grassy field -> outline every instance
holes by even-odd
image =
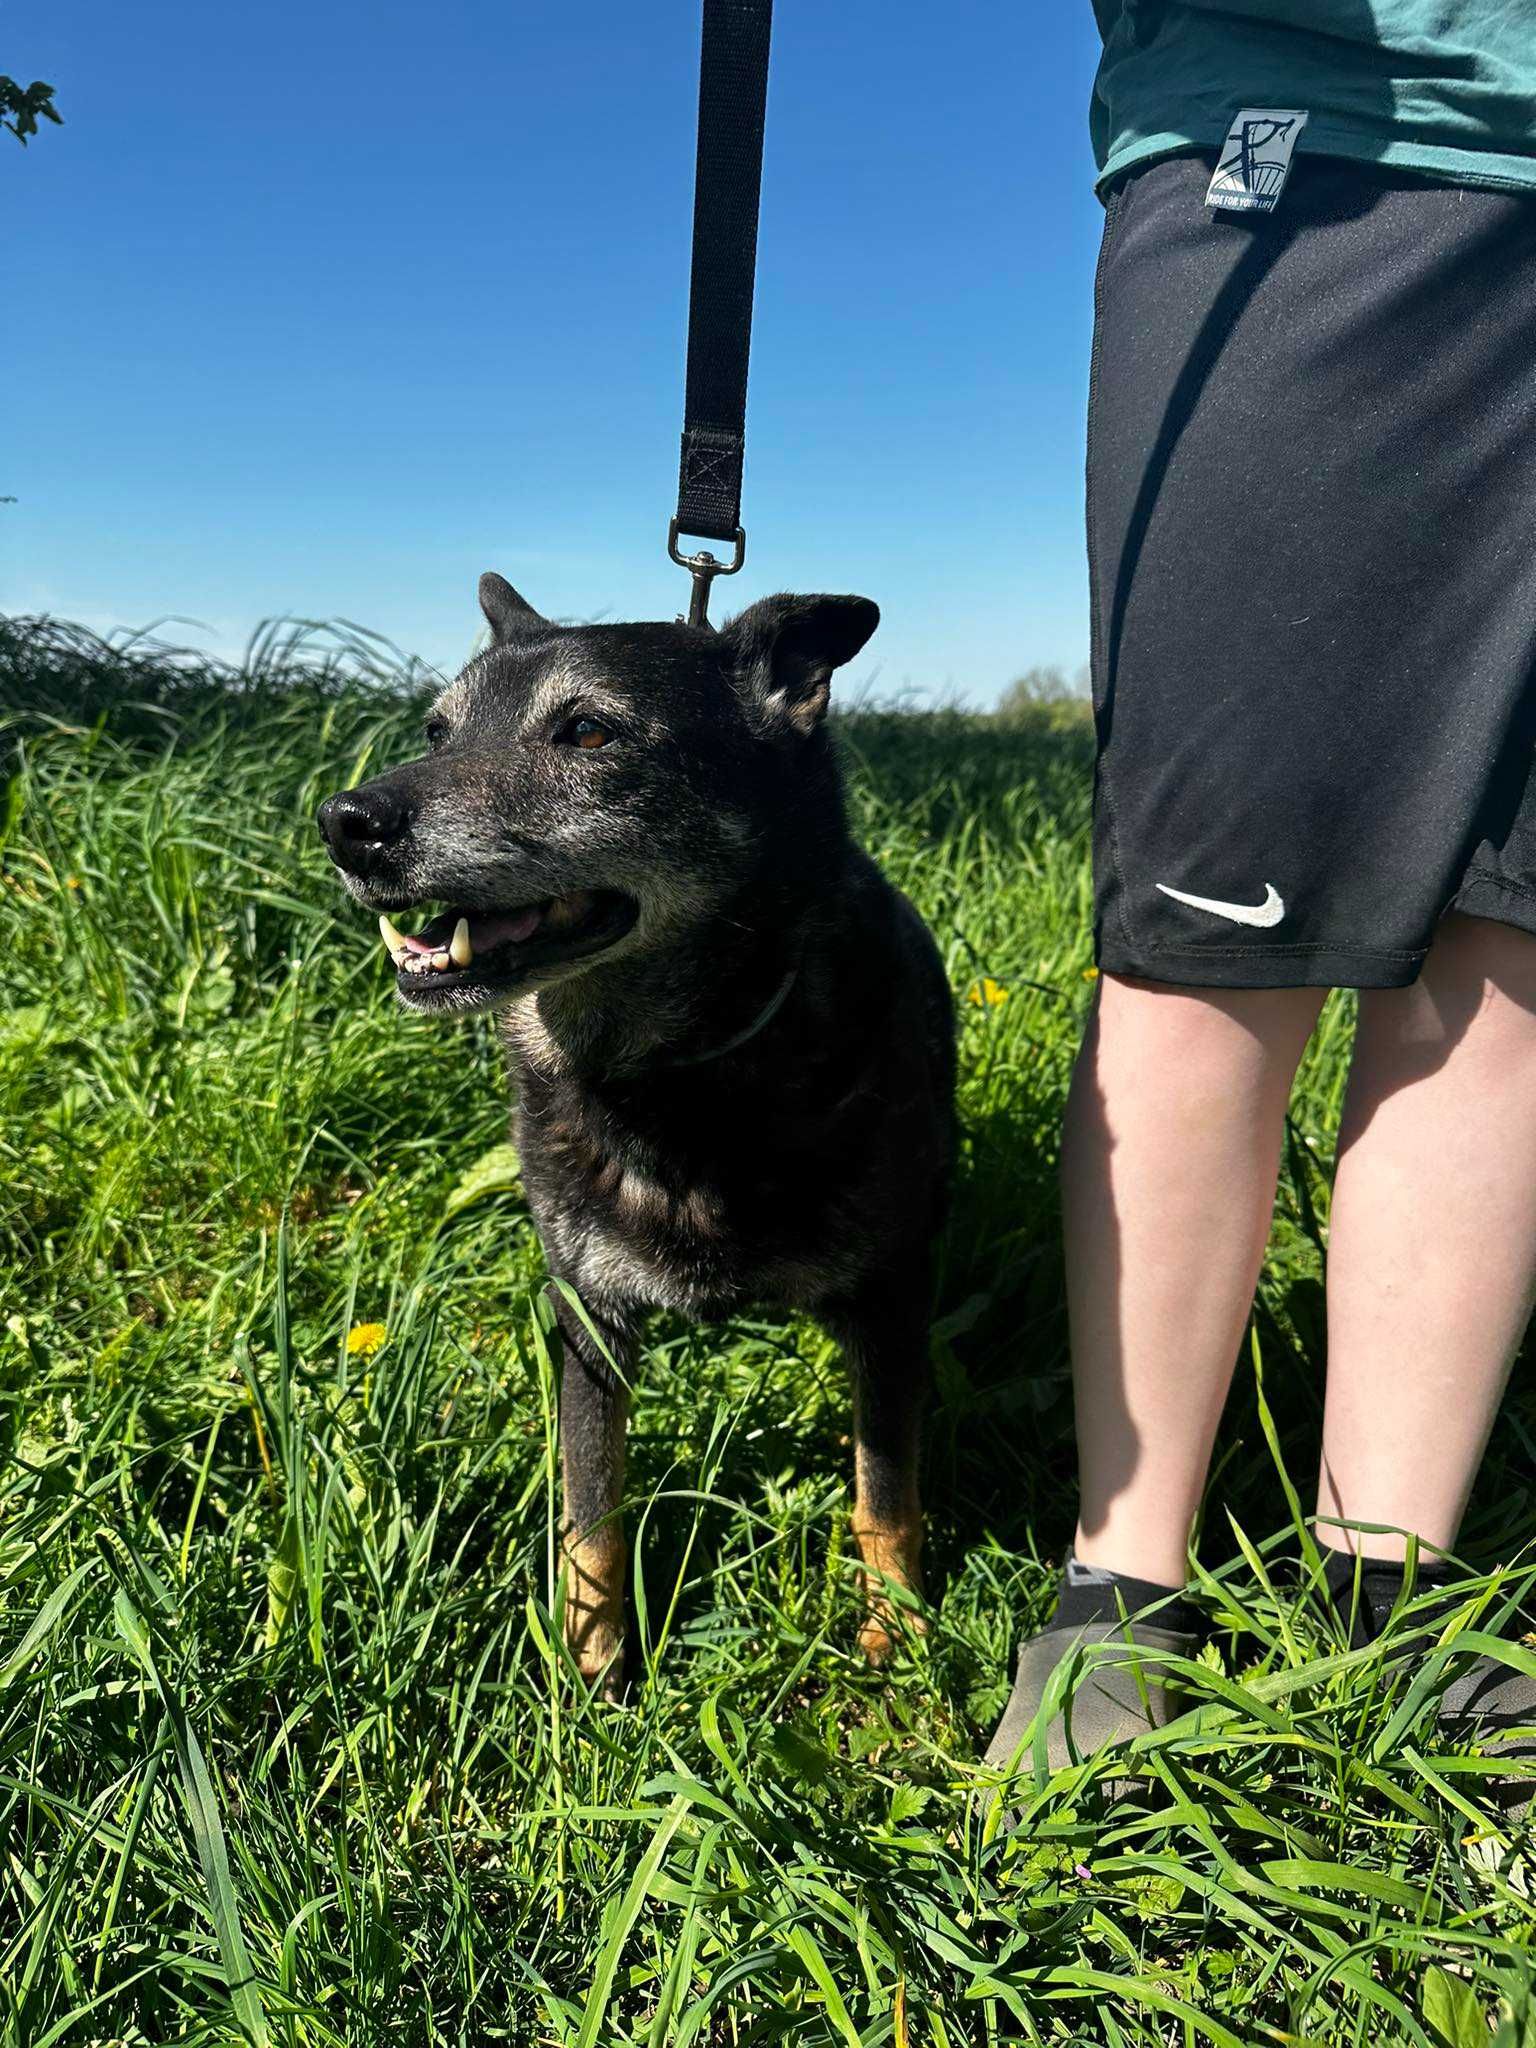
[[[634,1422],[631,1511],[639,1611],[636,1684],[622,1708],[580,1697],[556,1650],[554,1380],[540,1255],[506,1145],[506,1101],[492,1030],[398,1015],[371,924],[331,883],[311,820],[322,794],[412,749],[423,685],[357,640],[272,636],[238,675],[19,625],[0,631],[0,1429],[0,2040],[10,2048],[114,2042],[710,2044],[1305,2043],[1535,2044],[1533,1865],[1525,1829],[1501,1817],[1486,1760],[1446,1746],[1432,1712],[1452,1651],[1422,1632],[1409,1659],[1343,1651],[1306,1587],[1305,1478],[1315,1458],[1331,1140],[1349,1040],[1348,1005],[1331,1005],[1301,1086],[1252,1345],[1229,1410],[1200,1548],[1213,1643],[1189,1676],[1199,1704],[1144,1749],[1137,1780],[1101,1759],[1049,1778],[1028,1756],[1001,1791],[975,1765],[1020,1636],[1040,1622],[1074,1514],[1053,1152],[1069,1062],[1089,997],[1087,736],[1078,717],[855,714],[841,724],[861,833],[934,924],[961,1017],[964,1160],[933,1331],[938,1387],[929,1458],[931,1630],[875,1677],[851,1654],[860,1603],[848,1545],[848,1392],[829,1344],[808,1324],[653,1325]],[[1530,1538],[1535,1409],[1519,1374],[1466,1537],[1470,1597]]]

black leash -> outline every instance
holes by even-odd
[[[715,575],[737,573],[745,560],[745,537],[740,518],[746,400],[758,223],[772,0],[704,0],[685,406],[677,513],[669,526],[668,555],[693,576],[688,623],[706,627],[710,587]],[[707,549],[685,556],[678,547],[680,534],[733,542],[733,558],[723,562]]]

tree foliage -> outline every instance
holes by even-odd
[[[44,119],[62,126],[62,118],[53,105],[54,87],[38,80],[26,87],[8,76],[0,75],[0,127],[10,132],[25,146],[31,136],[37,132],[39,119]]]
[[[1004,724],[1043,724],[1046,728],[1063,729],[1087,720],[1090,701],[1090,677],[1086,667],[1069,676],[1059,665],[1034,665],[1004,688],[995,711]]]

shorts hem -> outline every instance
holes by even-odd
[[[1100,946],[1097,965],[1102,973],[1182,986],[1252,989],[1299,987],[1378,989],[1409,987],[1418,977],[1429,947],[1411,951],[1392,951],[1336,946],[1259,947],[1223,949],[1157,947],[1133,950],[1108,944]],[[1528,908],[1536,913],[1536,900]]]
[[[1463,914],[1508,924],[1536,936],[1536,884],[1525,885],[1473,868],[1447,909]]]
[[[1263,988],[1302,987],[1385,989],[1410,986],[1418,977],[1429,949],[1393,950],[1333,945],[1258,946],[1221,949],[1123,946],[1101,942],[1095,956],[1101,973],[1188,987]],[[1445,910],[1508,925],[1536,937],[1536,884],[1525,886],[1474,868]]]

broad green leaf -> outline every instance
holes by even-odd
[[[38,1003],[13,1007],[0,1012],[0,1039],[21,1039],[37,1037],[45,1030],[50,1012],[46,1005]]]
[[[1490,2030],[1481,2000],[1473,1987],[1438,1965],[1431,1965],[1425,1972],[1422,2003],[1423,2019],[1449,2048],[1487,2048]]]
[[[468,1168],[446,1198],[443,1212],[445,1217],[453,1217],[469,1206],[489,1196],[520,1187],[520,1161],[516,1148],[508,1141],[486,1151]]]
[[[771,1745],[780,1762],[790,1775],[810,1786],[823,1782],[831,1765],[831,1757],[825,1749],[788,1724],[773,1728],[770,1738]]]
[[[889,1822],[894,1827],[920,1816],[933,1798],[932,1788],[914,1785],[902,1784],[894,1788],[891,1797],[889,1811]]]

